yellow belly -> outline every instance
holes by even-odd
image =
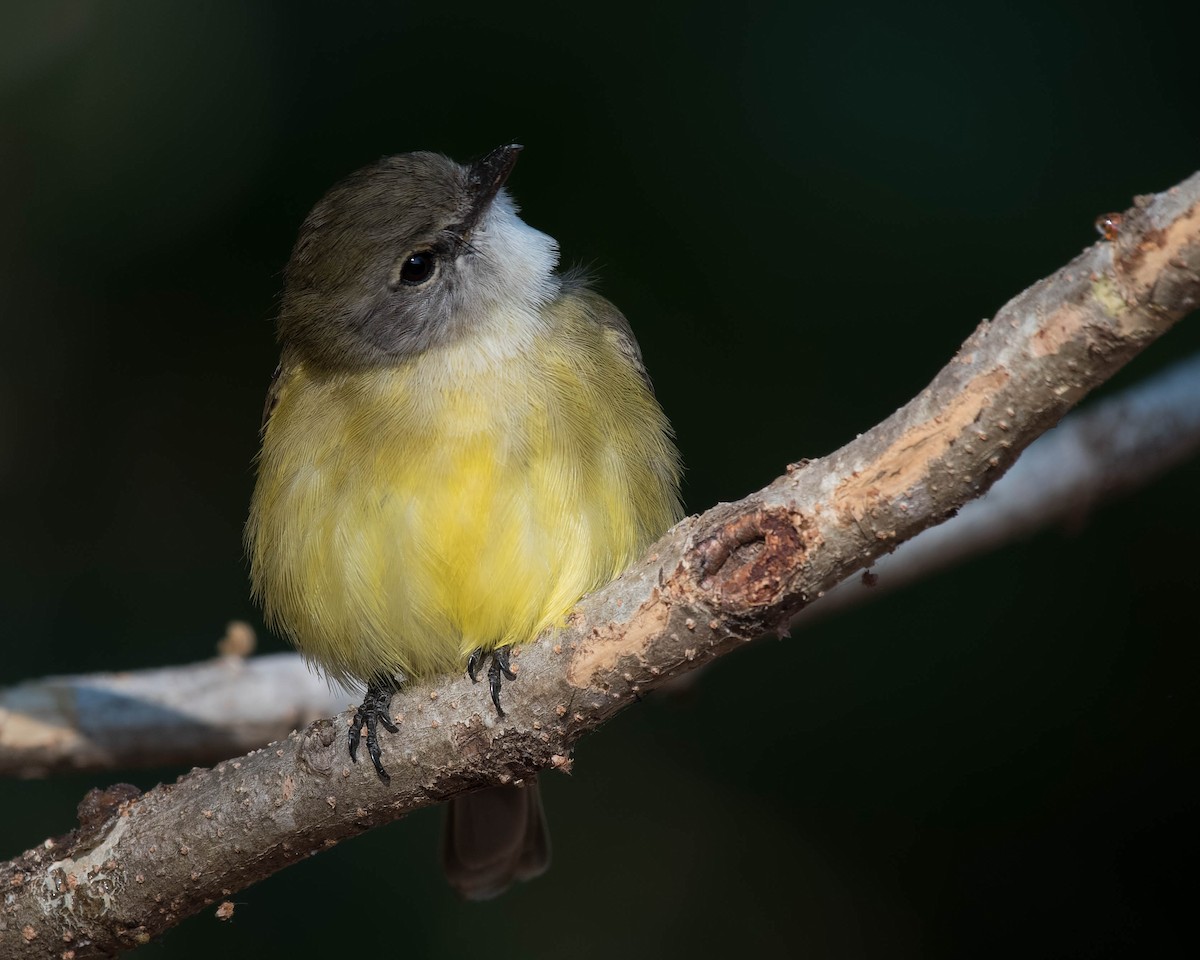
[[[247,534],[254,588],[270,623],[336,679],[367,679],[400,671],[412,678],[461,668],[472,649],[526,642],[562,618],[582,595],[616,576],[678,517],[678,462],[661,409],[608,332],[591,325],[545,337],[518,353],[493,358],[486,345],[467,343],[425,354],[396,368],[325,376],[298,364],[287,373],[264,439]]]

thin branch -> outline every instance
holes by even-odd
[[[169,764],[190,765],[210,763],[257,748],[307,723],[345,708],[351,697],[336,691],[310,671],[294,653],[254,657],[229,656],[184,666],[117,673],[51,677],[29,681],[0,692],[0,775],[35,777],[71,771],[117,769]]]
[[[804,605],[984,492],[1038,435],[1200,301],[1200,177],[1199,173],[1163,195],[1143,199],[1127,214],[1116,242],[1097,244],[1056,274],[1017,297],[977,330],[925,391],[887,420],[826,459],[794,467],[759,493],[683,521],[617,581],[581,602],[563,630],[519,650],[522,681],[508,687],[507,717],[497,721],[480,692],[460,677],[406,690],[395,702],[403,732],[384,743],[391,786],[380,784],[367,764],[350,765],[345,757],[346,716],[320,721],[276,744],[134,797],[93,797],[78,833],[42,844],[0,868],[0,956],[59,957],[66,937],[79,960],[148,941],[183,918],[301,858],[413,810],[484,785],[519,779],[546,768],[567,768],[574,742],[652,688],[787,622]]]
[[[120,769],[160,765],[194,766],[245,752],[346,707],[355,697],[321,681],[296,654],[274,654],[247,660],[231,656],[175,667],[141,671],[41,678],[0,691],[0,776],[35,777],[70,771]],[[793,629],[922,578],[944,568],[1057,523],[1074,525],[1101,503],[1147,483],[1200,450],[1200,354],[1175,365],[1102,402],[1074,412],[1032,444],[984,496],[965,505],[958,516],[925,531],[874,563],[869,588],[858,577],[843,581],[792,620]]]

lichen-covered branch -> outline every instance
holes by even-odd
[[[906,539],[945,518],[989,487],[1032,440],[1200,301],[1200,174],[1163,194],[1141,200],[1126,214],[1115,241],[1098,244],[1020,296],[979,327],[925,391],[887,420],[826,459],[794,466],[764,490],[683,521],[619,580],[581,602],[564,629],[519,651],[520,682],[506,688],[507,717],[497,720],[480,690],[461,677],[409,689],[394,702],[402,732],[384,741],[391,785],[380,784],[367,764],[351,765],[345,753],[346,716],[319,721],[273,745],[134,797],[120,791],[90,798],[78,833],[44,843],[0,867],[0,957],[59,957],[67,945],[78,960],[146,942],[182,918],[305,856],[411,811],[485,784],[511,781],[548,768],[568,768],[574,743],[647,690],[767,631],[782,628],[798,610]]]

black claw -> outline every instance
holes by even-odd
[[[502,684],[502,677],[512,681],[517,677],[511,670],[509,664],[509,654],[506,648],[496,648],[492,653],[488,674],[491,699],[499,716],[504,717],[505,713],[500,703],[500,695]]]
[[[389,713],[390,704],[396,691],[395,683],[373,680],[368,683],[366,694],[354,717],[348,735],[349,754],[352,761],[357,762],[357,750],[360,742],[362,726],[366,725],[367,731],[366,741],[368,754],[379,777],[385,784],[390,782],[390,777],[381,763],[381,754],[376,727],[380,724],[391,733],[398,733],[398,728],[391,719]]]
[[[489,689],[492,701],[499,716],[507,716],[500,703],[500,695],[503,678],[514,682],[518,676],[510,669],[510,650],[506,647],[498,647],[490,651],[490,664],[488,670]],[[481,647],[470,654],[467,663],[467,674],[473,682],[478,682],[477,673],[485,653]]]
[[[493,663],[498,665],[500,670],[508,680],[513,681],[517,680],[517,675],[510,668],[510,656],[511,650],[507,647],[502,647],[496,649],[493,653]]]

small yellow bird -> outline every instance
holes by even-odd
[[[348,738],[353,760],[365,725],[368,752],[381,780],[389,780],[380,758],[377,726],[397,732],[388,708],[399,683],[466,668],[473,680],[483,657],[490,656],[490,691],[499,716],[502,677],[512,680],[508,651],[562,621],[580,597],[617,576],[680,516],[678,455],[626,318],[575,273],[557,273],[557,243],[523,223],[504,187],[522,147],[508,144],[467,166],[428,151],[389,157],[350,176],[327,193],[306,218],[289,261],[278,327],[282,357],[267,398],[257,480],[246,530],[253,589],[270,623],[334,680],[367,684]],[[459,798],[450,809],[443,858],[452,883],[465,897],[484,898],[546,869],[548,848],[537,791],[500,788]]]

